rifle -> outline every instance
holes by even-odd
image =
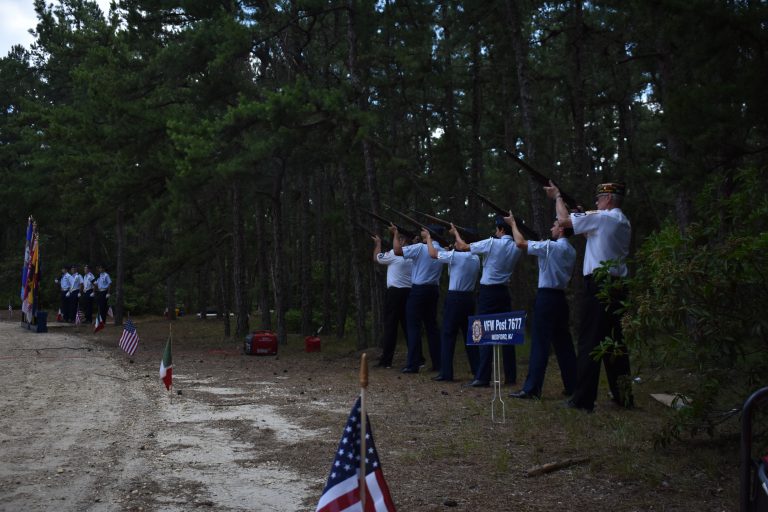
[[[540,240],[538,233],[537,233],[522,222],[522,220],[515,216],[513,216],[519,230],[527,240]],[[475,196],[496,212],[497,214],[505,217],[508,216],[509,212],[504,210],[485,196],[475,191]]]
[[[471,243],[480,240],[481,238],[476,232],[467,228],[453,224],[454,226],[466,243]],[[452,223],[426,213],[411,209],[411,211],[431,221],[450,228]]]
[[[438,242],[442,247],[448,247],[448,242],[441,236],[433,230],[414,219],[403,213],[389,206],[385,205],[389,210],[398,215],[409,222],[419,227],[427,230],[430,234],[431,238]]]
[[[359,208],[362,212],[366,213],[376,220],[380,222],[386,227],[393,225],[397,228],[398,232],[404,236],[409,239],[413,239],[416,235],[412,231],[405,229],[389,220],[373,212],[363,208]]]
[[[378,234],[369,229],[360,223],[358,222],[354,224],[356,224],[357,228],[363,231],[372,237],[372,238],[378,236],[381,238]],[[381,239],[382,246],[382,250],[387,250],[385,249],[389,247],[389,245],[386,239]]]
[[[528,172],[535,181],[543,186],[550,186],[550,182],[558,188],[560,194],[566,205],[575,209],[584,204],[578,202],[559,187],[555,182],[536,170],[526,162],[513,153],[506,149],[505,148],[505,153],[521,167]]]

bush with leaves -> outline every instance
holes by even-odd
[[[676,227],[667,226],[646,240],[636,257],[636,274],[630,282],[631,296],[623,322],[627,342],[640,361],[663,369],[678,371],[685,378],[675,379],[675,391],[686,398],[686,406],[679,408],[663,439],[705,431],[713,435],[718,424],[737,413],[746,398],[756,389],[766,384],[768,373],[768,226],[768,200],[765,175],[757,170],[746,170],[736,174],[728,187],[729,195],[713,200],[723,188],[721,184],[711,183],[702,193],[699,211],[705,214],[682,235]]]

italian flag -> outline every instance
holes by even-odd
[[[167,390],[170,390],[172,383],[172,376],[173,370],[171,344],[171,339],[169,336],[160,365],[159,375]]]
[[[104,328],[104,321],[98,313],[94,324],[94,328],[93,332],[96,333]]]

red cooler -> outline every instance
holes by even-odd
[[[317,336],[307,336],[305,339],[305,352],[321,352],[321,339]]]
[[[277,355],[278,347],[277,336],[273,331],[263,330],[255,331],[247,336],[245,337],[244,353],[248,355]]]

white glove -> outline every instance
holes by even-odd
[[[66,295],[66,297],[69,297],[70,296],[70,292],[67,292]]]
[[[77,297],[80,298],[81,296],[80,292],[79,294],[78,292]]]
[[[54,280],[55,283],[59,283],[59,281],[57,278],[55,279]]]
[[[108,293],[104,296],[107,298],[111,297],[110,296],[110,294]]]

